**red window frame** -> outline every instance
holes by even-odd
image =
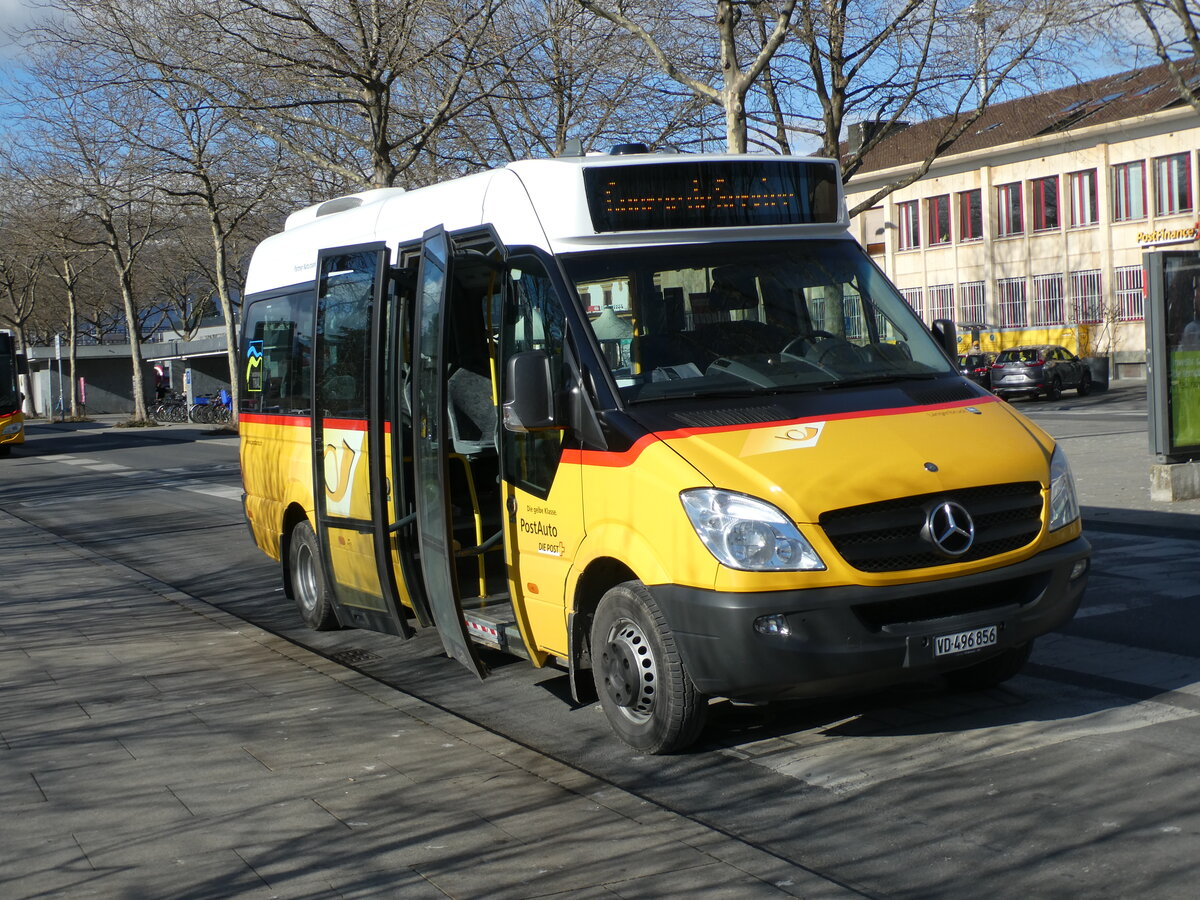
[[[973,189],[959,192],[959,241],[981,240],[983,236],[982,199],[980,189]]]
[[[929,229],[929,247],[948,244],[952,241],[951,226],[950,199],[949,193],[929,198],[928,203]]]
[[[997,232],[1000,237],[1024,234],[1022,185],[1018,183],[1004,184],[997,187],[998,209],[998,227]]]
[[[1070,195],[1071,227],[1085,227],[1098,224],[1099,217],[1098,204],[1097,169],[1092,169],[1068,174]]]
[[[899,222],[898,249],[903,250],[919,249],[920,245],[919,203],[915,200],[896,203]]]
[[[1031,210],[1033,222],[1033,231],[1038,232],[1060,229],[1061,221],[1059,181],[1058,176],[1048,176],[1030,180]]]
[[[1146,218],[1146,176],[1144,160],[1112,165],[1113,211],[1113,221],[1135,221]],[[1130,176],[1135,170],[1138,174],[1136,190],[1132,186],[1133,180]]]

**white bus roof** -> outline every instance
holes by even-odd
[[[816,158],[755,155],[640,153],[528,160],[411,191],[395,188],[370,190],[307,207],[290,215],[283,231],[263,241],[255,251],[246,280],[247,295],[312,281],[318,251],[326,248],[385,241],[395,257],[398,246],[418,240],[427,230],[440,224],[451,232],[491,224],[505,245],[533,245],[554,253],[618,246],[629,247],[682,243],[843,236],[849,224],[837,161]],[[835,168],[836,218],[821,223],[642,230],[595,230],[585,188],[584,170],[650,165],[740,163],[751,161],[775,163],[817,163]]]

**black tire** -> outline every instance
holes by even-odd
[[[1017,675],[1028,661],[1033,645],[1032,640],[1024,644],[1009,648],[974,665],[945,673],[946,684],[953,690],[960,691],[972,691],[983,690],[997,686]]]
[[[615,586],[602,597],[594,618],[591,633],[593,677],[599,699],[614,732],[630,747],[649,754],[671,753],[691,745],[702,731],[707,715],[707,698],[694,687],[686,671],[671,632],[650,593],[640,582],[632,581]]]
[[[11,450],[11,446],[7,445],[0,445],[0,458],[6,457],[10,455]]]
[[[1049,401],[1060,400],[1062,393],[1062,389],[1060,377],[1055,376],[1047,387],[1045,394],[1045,399]]]
[[[330,599],[319,547],[314,531],[308,521],[303,521],[293,530],[288,551],[288,569],[293,595],[302,619],[309,628],[318,631],[336,630],[339,626]]]
[[[1092,388],[1092,378],[1089,372],[1085,370],[1081,375],[1077,389],[1078,396],[1085,396],[1089,394]]]

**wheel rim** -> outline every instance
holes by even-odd
[[[293,574],[293,581],[297,599],[304,612],[310,615],[317,607],[317,574],[315,562],[310,548],[305,544],[301,543],[296,550]]]
[[[611,627],[600,657],[600,667],[606,692],[625,717],[636,723],[644,723],[652,716],[657,686],[657,665],[648,639],[638,624],[627,618],[621,618]]]

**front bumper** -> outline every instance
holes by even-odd
[[[1022,644],[1069,621],[1079,606],[1086,583],[1090,544],[1081,537],[1025,561],[999,569],[958,578],[883,587],[854,586],[745,594],[726,593],[674,585],[649,586],[669,625],[693,683],[703,693],[746,699],[765,699],[784,696],[821,696],[867,690],[972,664],[1000,650]],[[988,649],[934,658],[934,637],[996,624],[999,644]],[[763,635],[753,628],[757,617],[785,614],[791,634]],[[1081,561],[1083,571],[1070,576]]]
[[[22,444],[24,441],[24,434],[23,423],[19,421],[4,420],[0,420],[0,445],[7,444]]]
[[[990,388],[992,392],[998,395],[1008,394],[1033,393],[1043,392],[1047,390],[1047,380],[1043,377],[1036,377],[1028,375],[1022,375],[1019,380],[993,382]]]

